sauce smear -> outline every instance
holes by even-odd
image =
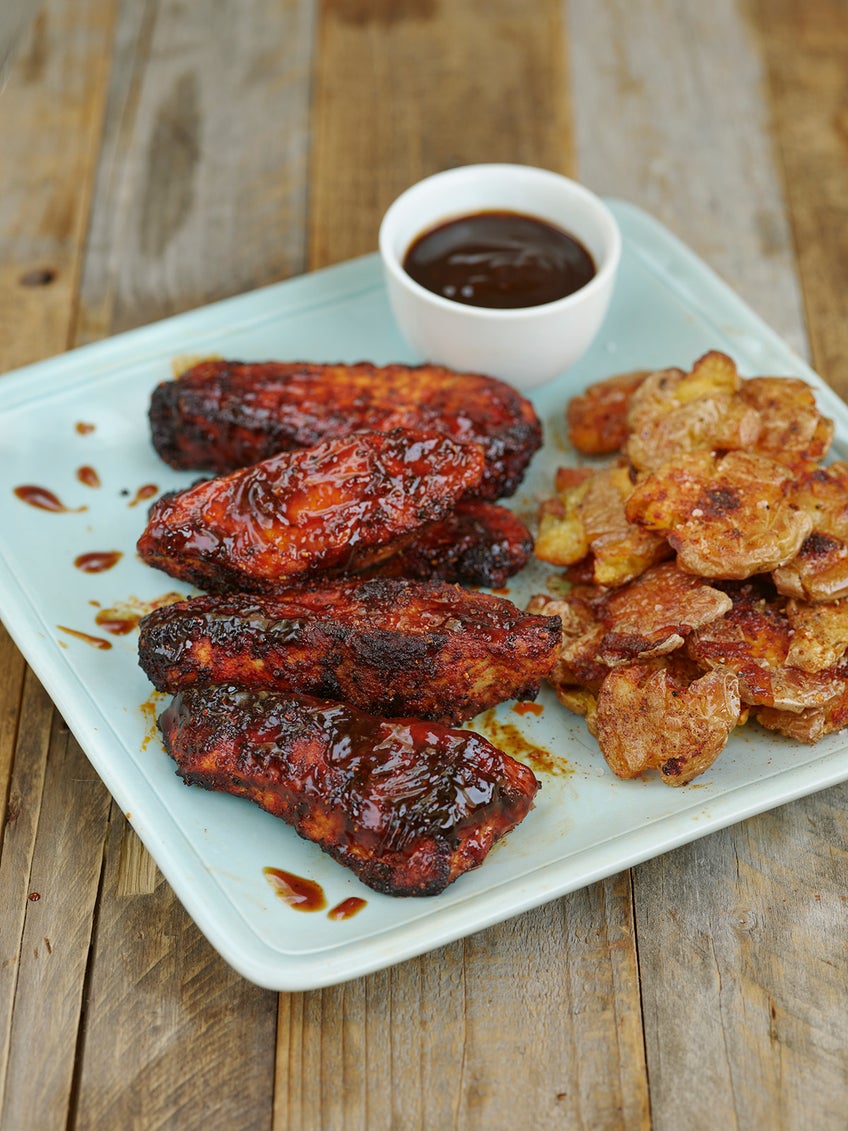
[[[274,867],[264,867],[263,872],[276,893],[288,906],[297,911],[310,912],[324,910],[327,902],[322,887],[313,881]]]
[[[514,703],[512,709],[516,714],[523,715],[531,714],[538,716],[542,715],[544,708],[542,704],[526,701]]]
[[[146,484],[138,488],[138,489],[133,499],[129,502],[128,506],[133,507],[144,501],[151,498],[156,495],[159,489],[157,485],[153,484]]]
[[[101,480],[96,470],[92,467],[85,465],[77,469],[76,475],[78,480],[85,485],[92,488],[97,488],[101,486]]]
[[[111,649],[112,645],[108,640],[91,635],[62,625],[57,625],[58,629],[63,632],[90,645],[99,650],[106,650]]]
[[[463,304],[489,308],[512,309],[538,306],[566,297],[586,285],[596,274],[596,267],[590,254],[580,242],[563,230],[536,217],[508,211],[489,211],[453,219],[426,231],[413,242],[404,257],[403,268],[413,280],[437,295]]]
[[[143,617],[155,609],[183,599],[183,595],[175,592],[169,592],[160,597],[147,601],[142,601],[134,597],[130,597],[116,605],[106,608],[100,608],[95,617],[96,622],[100,628],[114,635],[127,635],[136,628]]]
[[[337,921],[345,920],[353,917],[366,906],[366,900],[359,897],[349,897],[331,909],[328,913],[328,918]]]
[[[127,635],[137,627],[141,618],[141,614],[131,613],[124,614],[115,609],[102,609],[95,615],[95,621],[100,628],[114,635]]]
[[[55,493],[46,488],[35,485],[22,485],[14,488],[14,495],[28,505],[53,513],[79,513],[89,509],[84,506],[75,508],[69,507],[62,502]]]
[[[86,573],[98,573],[103,572],[114,567],[123,555],[120,551],[94,551],[78,555],[74,560],[74,567]]]

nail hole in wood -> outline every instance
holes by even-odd
[[[57,277],[57,272],[50,268],[36,268],[25,273],[19,278],[20,285],[34,287],[50,285]]]

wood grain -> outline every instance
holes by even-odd
[[[86,970],[100,878],[104,836],[107,832],[110,801],[106,790],[60,718],[54,714],[40,799],[35,789],[20,804],[37,806],[38,818],[26,899],[18,899],[25,912],[20,940],[7,1072],[7,1087],[0,1116],[0,1125],[7,1127],[65,1128],[76,1068],[76,1033],[80,1024]],[[31,1071],[33,1039],[38,1040],[40,1071]],[[22,760],[32,755],[19,751]]]
[[[277,1131],[354,1128],[372,1131],[451,1127],[480,1131],[485,1128],[648,1127],[648,1114],[629,884],[624,874],[431,954],[345,985],[314,993],[280,995],[275,1121]]]
[[[74,1128],[96,1131],[104,1127],[206,1129],[213,1118],[220,1127],[268,1128],[271,1116],[276,996],[245,981],[221,960],[191,921],[164,880],[148,895],[119,896],[118,889],[124,818],[114,807],[107,845],[87,1000],[87,1018],[80,1049],[81,1067],[75,1100]]]
[[[309,217],[309,264],[317,267],[376,250],[379,220],[393,198],[419,178],[455,165],[491,161],[537,164],[565,173],[571,165],[572,152],[560,0],[487,0],[324,0],[314,83],[313,149]]]
[[[4,832],[8,810],[9,795],[13,765],[13,754],[18,733],[25,669],[24,661],[5,628],[0,623],[0,671],[4,672],[0,683],[0,843]]]
[[[650,212],[701,255],[771,325],[803,356],[807,351],[801,298],[794,272],[794,252],[775,147],[768,128],[770,108],[763,98],[765,75],[758,44],[748,23],[740,19],[735,0],[718,0],[708,5],[693,2],[605,0],[599,4],[571,3],[569,18],[579,177],[597,192],[626,199]],[[695,359],[674,359],[676,365]]]
[[[312,0],[252,3],[248,13],[239,5],[219,2],[197,8],[170,1],[160,4],[123,4],[115,40],[115,57],[76,332],[78,341],[90,341],[283,278],[303,270],[305,261],[309,91],[314,16]]]
[[[4,913],[0,918],[0,1112],[7,1103],[8,1066],[12,1057],[14,1020],[18,1004],[18,986],[21,975],[23,942],[31,905],[33,858],[36,850],[41,804],[45,786],[50,735],[54,713],[49,699],[36,679],[28,671],[20,709],[20,723],[13,751],[13,767],[0,864],[0,889],[4,897]]]
[[[637,916],[655,1128],[739,1126],[840,1128],[844,1123],[844,1100],[848,1090],[847,1032],[843,1004],[848,966],[848,903],[843,888],[848,845],[847,788],[841,787],[765,815],[651,862],[639,869]],[[686,1118],[681,1117],[680,1080],[686,1080]]]
[[[60,0],[47,0],[39,9],[12,62],[1,97],[0,138],[3,156],[0,168],[0,372],[55,354],[68,348],[85,232],[88,221],[109,68],[111,36],[116,0],[84,0],[72,6]]]
[[[785,176],[790,216],[815,367],[844,399],[848,396],[848,203],[846,163],[848,156],[848,96],[845,79],[848,66],[848,13],[843,3],[833,2],[811,4],[787,0],[751,3],[751,19],[762,44],[768,79],[775,136]]]
[[[5,816],[0,872],[3,911],[0,932],[0,1125],[11,1127],[66,1127],[72,1086],[84,980],[103,838],[102,814],[106,796],[36,679],[28,672],[4,630],[0,643],[3,678],[0,694],[0,774]],[[11,64],[2,93],[0,199],[0,372],[64,350],[69,343],[104,105],[114,2],[94,0],[71,7],[50,1],[41,5]]]

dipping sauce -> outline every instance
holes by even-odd
[[[497,309],[518,309],[546,304],[575,293],[596,275],[595,263],[586,248],[571,235],[547,221],[510,211],[487,211],[450,220],[424,232],[411,244],[403,260],[403,268],[414,281],[437,295],[463,304]]]

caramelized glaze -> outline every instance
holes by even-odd
[[[496,840],[524,819],[539,785],[531,770],[503,754],[480,735],[414,719],[388,721],[364,714],[345,704],[332,704],[307,696],[252,693],[221,685],[181,691],[159,719],[165,745],[185,782],[246,797],[290,823],[302,837],[313,841],[376,890],[395,895],[434,895],[470,868],[481,863]]]

